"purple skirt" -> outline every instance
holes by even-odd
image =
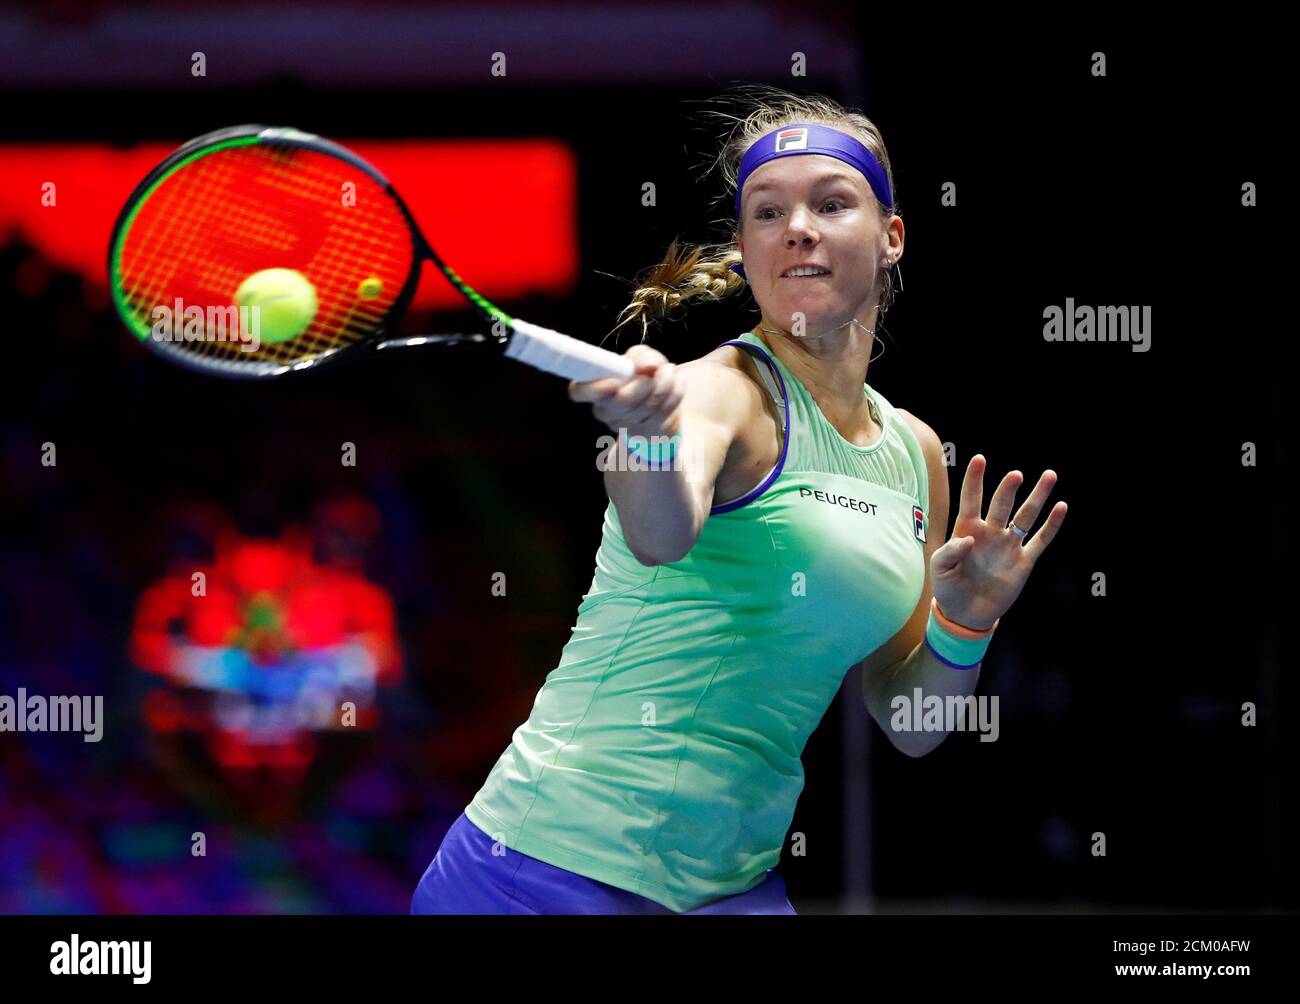
[[[675,911],[644,897],[552,865],[506,847],[504,855],[491,853],[495,842],[462,813],[448,831],[412,896],[411,914],[607,914],[672,915]],[[765,880],[747,892],[714,900],[684,915],[797,914],[786,897],[783,879],[773,870],[768,870]]]

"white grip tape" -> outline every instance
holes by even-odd
[[[573,380],[584,381],[613,376],[629,378],[634,374],[636,366],[631,359],[549,329],[516,319],[512,323],[514,332],[505,350],[506,356],[538,369]]]

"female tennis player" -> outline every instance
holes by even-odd
[[[669,252],[623,313],[642,323],[694,298],[728,296],[748,283],[762,313],[756,328],[679,367],[643,343],[629,348],[636,375],[570,384],[569,395],[625,437],[662,437],[629,448],[639,462],[605,472],[608,505],[593,580],[561,659],[538,693],[533,710],[443,842],[413,895],[412,913],[792,914],[776,866],[803,782],[801,753],[850,669],[861,671],[866,708],[900,751],[918,757],[939,745],[946,733],[893,731],[890,724],[893,695],[971,695],[990,636],[1065,519],[1062,501],[1028,540],[1057,476],[1047,470],[1011,518],[1021,472],[1005,475],[981,518],[985,457],[976,454],[966,468],[953,535],[944,542],[950,499],[940,440],[928,426],[865,383],[878,321],[888,306],[905,240],[886,148],[874,123],[828,99],[760,88],[749,115],[736,116],[720,157],[737,215],[733,245]]]

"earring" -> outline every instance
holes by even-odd
[[[898,284],[898,290],[899,292],[903,291],[901,272],[901,267],[896,264],[896,262],[887,258],[884,263],[884,268],[887,270],[891,268],[897,268]]]

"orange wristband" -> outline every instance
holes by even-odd
[[[937,598],[932,596],[931,607],[934,614],[940,625],[956,637],[972,640],[979,640],[990,636],[1000,623],[1000,618],[996,619],[993,625],[986,629],[978,630],[961,625],[945,616],[937,604]]]
[[[990,637],[1000,622],[1000,618],[989,628],[981,630],[972,629],[953,621],[941,612],[936,599],[932,597],[930,613],[925,630],[924,643],[938,660],[953,669],[966,670],[974,668],[980,664],[990,642]]]

